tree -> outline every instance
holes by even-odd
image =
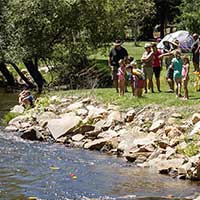
[[[178,6],[179,6],[182,0],[154,0],[156,7],[156,13],[157,13],[156,17],[156,21],[159,25],[160,23],[160,37],[163,38],[165,34],[165,27],[167,23],[172,23],[177,16],[178,16],[180,11],[179,10]]]
[[[200,3],[199,1],[189,0],[183,0],[181,6],[180,4],[180,8],[181,14],[179,18],[178,17],[179,23],[179,27],[183,29],[185,29],[193,33],[199,33],[200,27],[200,11],[199,9]]]
[[[126,24],[128,29],[131,29],[132,35],[135,42],[135,45],[138,38],[141,34],[141,31],[144,26],[146,26],[145,24],[145,20],[147,17],[150,21],[154,16],[155,12],[154,6],[156,5],[150,0],[126,0],[124,3],[124,5],[126,13]]]

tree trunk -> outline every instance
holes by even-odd
[[[7,81],[8,85],[11,86],[15,86],[15,81],[13,76],[6,67],[5,63],[1,62],[0,63],[0,70],[3,75]]]
[[[42,76],[42,75],[39,71],[36,63],[36,65],[35,65],[32,60],[25,60],[24,63],[28,71],[32,77],[33,79],[36,83],[38,87],[38,92],[41,93],[43,88],[43,86],[45,82],[45,81]]]
[[[165,27],[165,16],[163,16],[165,15],[161,16],[160,21],[160,37],[161,39],[164,38],[165,34],[165,29],[164,31]]]
[[[33,83],[29,81],[27,77],[23,74],[15,63],[10,63],[19,75],[24,82],[30,87],[28,88],[32,88],[31,89],[35,87]]]

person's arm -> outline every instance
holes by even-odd
[[[186,77],[188,77],[189,71],[189,64],[186,64]]]
[[[141,58],[142,62],[147,62],[152,58],[153,54],[153,52],[149,53],[146,57],[143,57]]]
[[[159,59],[162,59],[164,57],[173,55],[173,51],[170,51],[170,52],[162,54],[159,56]]]
[[[195,54],[199,53],[200,46],[199,44],[196,50],[195,49]]]

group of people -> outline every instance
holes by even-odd
[[[137,63],[130,57],[128,57],[128,53],[126,49],[122,46],[122,42],[119,40],[115,40],[114,46],[110,52],[108,61],[111,68],[112,74],[113,83],[116,89],[120,96],[124,95],[129,81],[132,89],[132,91],[134,96],[140,97],[143,93],[143,88],[145,93],[150,92],[154,93],[153,75],[155,75],[157,91],[161,93],[160,82],[160,76],[162,69],[163,62],[165,63],[166,69],[166,79],[168,83],[169,87],[169,92],[175,92],[177,98],[181,98],[185,100],[189,98],[188,92],[188,88],[189,72],[190,66],[189,59],[186,55],[182,57],[179,41],[175,40],[171,42],[167,41],[163,41],[164,47],[163,49],[157,49],[157,42],[147,43],[143,46],[145,50],[141,58],[141,67],[137,69]],[[193,35],[195,41],[192,47],[193,59],[193,64],[196,71],[199,71],[199,51],[200,47],[197,34]],[[183,84],[184,94],[182,97],[181,90]]]

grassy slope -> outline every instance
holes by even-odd
[[[177,107],[183,106],[189,109],[189,107],[194,109],[200,106],[197,105],[200,103],[200,92],[195,92],[194,83],[196,76],[192,74],[193,67],[191,63],[190,73],[189,88],[189,94],[190,98],[187,102],[176,98],[174,94],[165,92],[169,89],[165,79],[166,71],[163,65],[163,70],[161,74],[161,87],[162,93],[157,93],[155,85],[155,77],[154,81],[155,94],[150,93],[143,95],[143,98],[136,98],[132,97],[131,93],[126,93],[124,97],[119,97],[115,90],[111,88],[99,89],[88,90],[66,91],[62,92],[62,95],[66,94],[67,95],[75,94],[88,96],[89,95],[95,96],[99,100],[106,104],[111,103],[117,104],[123,108],[131,107],[136,106],[142,106],[150,104],[157,104],[165,106],[179,106]],[[143,48],[144,42],[140,42],[140,47],[134,47],[133,43],[129,42],[130,43],[124,43],[123,47],[126,47],[128,51],[130,56],[133,56],[136,60],[140,58],[144,50]],[[99,52],[95,57],[97,60],[98,67],[103,71],[108,71],[107,60],[107,55],[101,55]],[[128,91],[131,91],[130,87]],[[183,94],[183,88],[182,91]]]

